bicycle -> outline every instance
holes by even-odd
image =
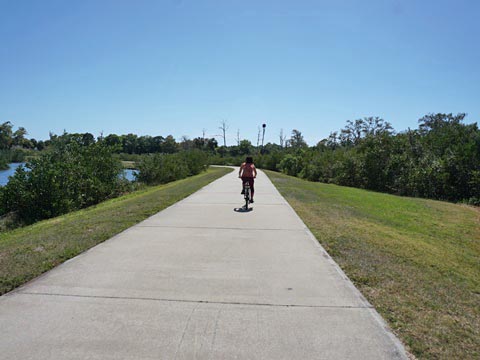
[[[247,180],[243,184],[243,191],[245,202],[244,209],[247,210],[249,209],[248,206],[250,202],[250,186]]]

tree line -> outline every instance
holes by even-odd
[[[65,133],[61,135],[50,134],[50,139],[42,142],[27,139],[24,127],[14,131],[10,122],[0,125],[0,152],[23,149],[36,152],[24,168],[19,168],[7,186],[0,188],[0,215],[14,214],[25,224],[91,205],[133,189],[132,185],[121,181],[119,174],[122,170],[120,159],[136,161],[139,182],[151,185],[164,183],[199,173],[209,164],[238,165],[249,155],[253,155],[257,167],[281,172],[308,180],[354,187],[407,196],[421,197],[480,205],[480,132],[476,123],[464,124],[466,114],[427,114],[418,121],[418,128],[396,133],[390,123],[379,117],[368,117],[347,122],[343,129],[333,132],[314,146],[308,146],[299,130],[293,129],[289,138],[280,131],[280,144],[270,143],[255,146],[248,140],[238,140],[236,145],[220,147],[214,138],[197,137],[191,140],[184,136],[177,142],[173,136],[138,136],[134,134],[100,136],[96,138],[90,133]]]
[[[90,135],[65,133],[61,135],[51,135],[48,146],[27,161],[25,165],[18,167],[6,185],[0,187],[0,228],[12,228],[57,216],[76,210],[84,208],[135,190],[145,185],[162,184],[194,175],[206,170],[208,162],[206,152],[196,149],[181,152],[176,145],[174,153],[162,153],[138,155],[137,164],[138,171],[137,182],[131,183],[122,176],[123,167],[119,157],[114,153],[119,150],[101,137],[97,139]]]
[[[336,132],[332,132],[328,138],[322,140],[312,147],[307,146],[297,132],[292,133],[291,146],[279,153],[272,152],[260,159],[261,165],[267,168],[309,180],[355,187],[401,195],[452,201],[461,201],[480,206],[480,132],[476,123],[463,124],[466,114],[427,114],[418,121],[418,128],[396,133],[390,123],[378,117],[369,117],[348,122],[344,128]]]
[[[421,197],[456,202],[461,201],[480,206],[480,133],[477,123],[465,124],[466,113],[453,114],[435,113],[426,115],[419,119],[417,128],[396,132],[388,121],[378,117],[369,117],[353,120],[348,120],[343,128],[333,132],[326,138],[321,140],[314,146],[308,146],[300,130],[293,129],[289,138],[281,130],[278,144],[268,143],[264,146],[254,145],[248,140],[238,138],[235,145],[220,147],[215,139],[196,138],[192,140],[184,137],[177,143],[171,136],[168,142],[160,136],[158,144],[170,144],[166,147],[170,153],[195,149],[208,153],[209,162],[213,164],[239,165],[246,155],[254,155],[257,165],[262,168],[278,171],[312,181],[317,181],[407,196]],[[144,141],[151,141],[156,138],[138,137],[136,150],[127,153],[142,153],[149,152],[145,146],[137,146]],[[167,153],[160,146],[156,152]],[[226,125],[223,121],[220,129],[226,129]],[[127,149],[123,145],[122,152]]]

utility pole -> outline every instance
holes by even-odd
[[[262,124],[263,131],[262,136],[262,150],[261,152],[263,155],[264,151],[264,138],[266,126],[265,122],[264,124]]]
[[[237,142],[237,146],[241,145],[240,144],[240,132],[238,128],[237,131],[237,140],[236,138]]]

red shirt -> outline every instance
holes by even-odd
[[[241,176],[244,177],[254,177],[254,173],[255,167],[253,163],[243,163],[242,165],[243,171]]]

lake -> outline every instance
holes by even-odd
[[[20,166],[24,164],[25,163],[11,163],[9,169],[5,170],[0,170],[0,186],[3,186],[7,184],[9,180],[9,176],[12,176],[15,172],[16,169]],[[127,180],[131,181],[135,181],[135,170],[127,169],[123,170],[123,175]]]
[[[8,165],[10,166],[10,168],[5,170],[0,170],[0,185],[3,186],[7,184],[9,180],[8,178],[14,174],[16,169],[20,166],[24,164],[25,163],[12,163]]]
[[[138,173],[136,170],[129,169],[125,169],[123,172],[124,177],[128,180],[131,181],[135,181],[136,179],[136,178],[135,174]]]

